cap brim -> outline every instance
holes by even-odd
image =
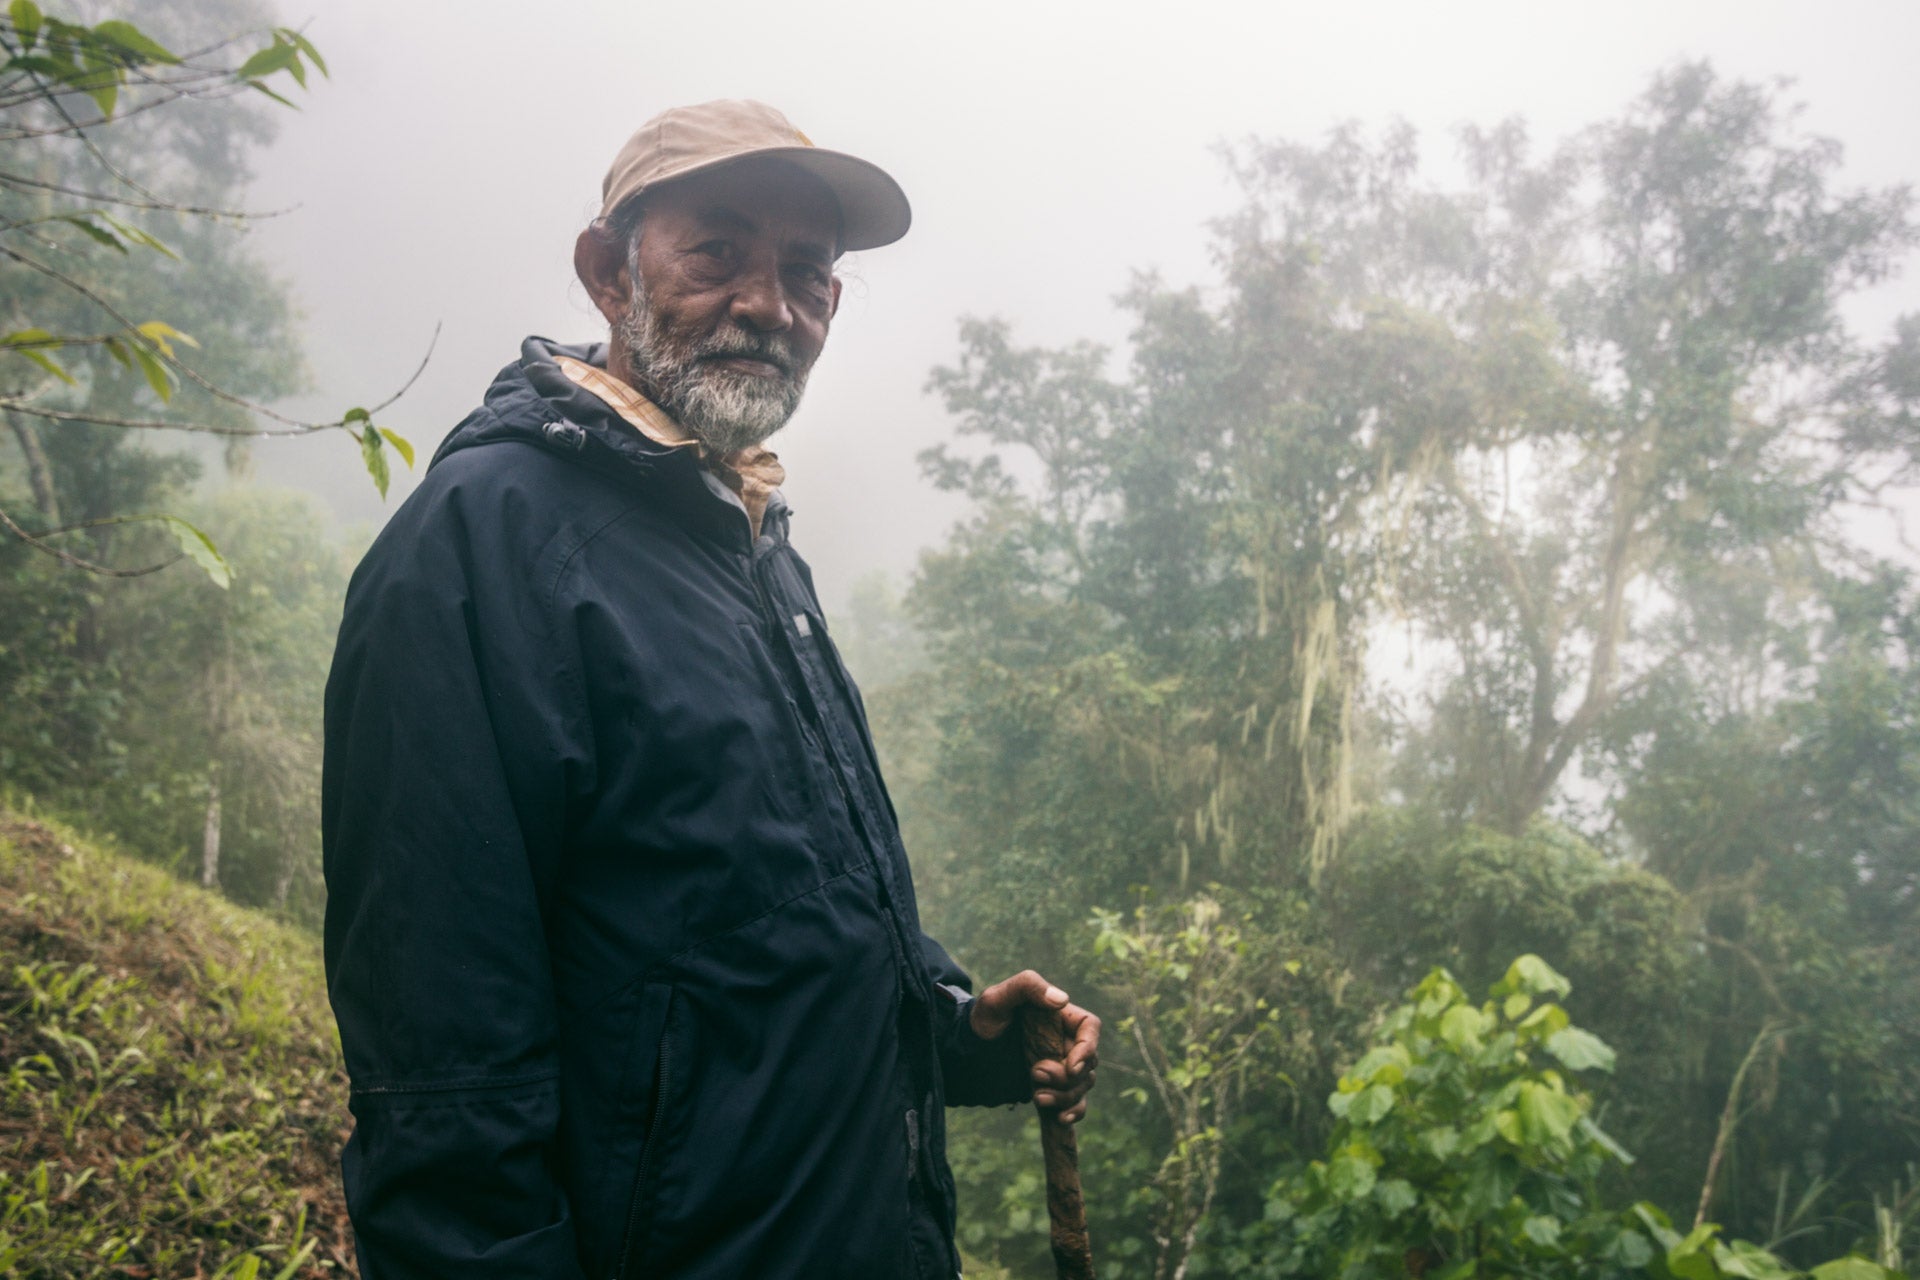
[[[797,146],[754,149],[684,168],[648,184],[649,189],[694,174],[762,159],[777,159],[790,163],[819,179],[835,195],[842,213],[842,250],[851,251],[878,248],[903,238],[911,224],[911,205],[898,183],[880,167],[848,154],[815,147]]]

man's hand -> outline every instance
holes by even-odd
[[[1036,972],[1029,969],[983,990],[970,1006],[971,1029],[984,1040],[996,1040],[1016,1021],[1023,1007],[1030,1006],[1057,1018],[1069,1045],[1064,1061],[1048,1059],[1033,1063],[1034,1102],[1042,1107],[1059,1109],[1059,1119],[1072,1125],[1086,1114],[1086,1095],[1095,1083],[1100,1019],[1089,1011],[1071,1003],[1066,992],[1054,986]]]

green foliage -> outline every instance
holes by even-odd
[[[5,533],[72,566],[109,575],[136,573],[74,549],[75,537],[128,517],[125,504],[80,517],[61,503],[45,434],[73,435],[89,423],[135,432],[169,428],[243,442],[250,437],[342,427],[361,445],[367,469],[384,496],[389,446],[412,465],[412,447],[361,409],[336,423],[259,425],[256,416],[276,417],[251,398],[294,390],[286,372],[299,364],[284,345],[285,307],[280,288],[238,249],[224,223],[244,223],[247,216],[230,208],[240,165],[227,140],[260,125],[244,112],[214,107],[223,90],[244,86],[291,107],[272,86],[282,75],[305,88],[310,68],[326,75],[326,65],[304,34],[277,26],[263,33],[270,42],[234,66],[219,60],[226,41],[205,45],[203,29],[188,36],[201,51],[182,58],[154,33],[117,18],[89,25],[46,14],[31,0],[16,0],[0,20],[0,231],[0,276],[8,296],[0,347],[0,404],[29,473],[35,517],[23,520],[0,509]],[[152,518],[178,536],[182,558],[222,581],[229,567],[208,539],[165,515]],[[179,348],[203,345],[180,326],[199,332],[208,349],[190,363]],[[110,436],[94,436],[101,448],[124,448]],[[173,15],[163,10],[154,19],[171,27]]]
[[[1572,1025],[1560,1003],[1572,985],[1537,955],[1522,955],[1477,1006],[1445,969],[1435,969],[1387,1014],[1370,1051],[1343,1076],[1327,1107],[1338,1119],[1326,1157],[1275,1184],[1263,1236],[1271,1242],[1259,1274],[1461,1280],[1468,1276],[1656,1277],[1660,1280],[1787,1280],[1802,1273],[1767,1250],[1743,1241],[1724,1242],[1711,1222],[1682,1234],[1659,1210],[1643,1202],[1623,1211],[1607,1208],[1599,1192],[1601,1173],[1631,1157],[1594,1122],[1591,1100],[1570,1073],[1614,1069],[1614,1053],[1598,1038]],[[1813,1269],[1816,1280],[1890,1280],[1896,1273],[1863,1258],[1848,1256]]]
[[[0,1274],[58,1278],[108,1274],[310,1278],[339,1272],[352,1254],[335,1172],[345,1087],[315,940],[179,884],[163,872],[0,809],[0,1095],[10,1122],[0,1134]]]

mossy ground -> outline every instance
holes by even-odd
[[[346,1131],[346,1084],[325,992],[318,939],[59,828],[0,807],[0,1159],[0,1277],[311,1277],[353,1275],[351,1237],[338,1182],[338,1153]]]

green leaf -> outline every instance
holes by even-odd
[[[377,489],[384,501],[388,491],[390,475],[381,435],[377,430],[369,428],[359,434],[364,463]]]
[[[155,320],[138,325],[136,330],[154,344],[165,356],[172,357],[175,353],[168,339],[175,339],[189,346],[197,349],[200,345],[192,336],[162,321]]]
[[[23,52],[31,50],[36,42],[43,23],[43,14],[33,0],[12,0],[9,10],[9,15],[20,41]]]
[[[130,345],[128,349],[134,361],[138,365],[148,384],[164,404],[170,402],[174,392],[174,384],[172,375],[158,355],[144,345]]]
[[[1479,1010],[1467,1005],[1456,1005],[1445,1012],[1441,1019],[1439,1032],[1441,1039],[1458,1050],[1473,1051],[1481,1047],[1481,1035],[1488,1023],[1487,1017]]]
[[[410,471],[415,465],[415,451],[413,445],[404,437],[386,428],[378,428],[380,435],[401,455]]]
[[[236,70],[235,75],[243,80],[255,80],[287,68],[298,56],[298,50],[296,46],[276,36],[275,41],[269,46],[254,53]]]
[[[29,328],[0,335],[0,347],[9,347],[30,346],[44,350],[54,350],[64,345],[64,341],[49,331],[41,328]]]
[[[297,105],[287,98],[271,89],[262,82],[256,80],[247,82],[250,87],[260,92],[274,101],[290,108],[297,110]]]
[[[1546,1050],[1568,1068],[1574,1070],[1596,1069],[1610,1072],[1614,1069],[1616,1054],[1600,1037],[1577,1028],[1567,1027],[1551,1034],[1545,1041]]]
[[[1503,1007],[1504,1016],[1510,1021],[1516,1020],[1526,1013],[1532,1002],[1532,997],[1523,992],[1517,992],[1506,997]]]
[[[99,24],[92,29],[94,36],[124,51],[149,62],[171,65],[178,64],[181,59],[128,21],[110,20]]]
[[[1381,1181],[1374,1187],[1373,1197],[1389,1217],[1396,1217],[1413,1208],[1418,1201],[1418,1197],[1410,1183],[1403,1179],[1394,1178]]]
[[[203,532],[188,522],[176,516],[167,515],[160,518],[168,525],[186,556],[206,572],[215,585],[223,589],[230,587],[232,576],[231,567],[210,538]]]
[[[1629,1228],[1621,1230],[1604,1249],[1603,1256],[1608,1260],[1617,1263],[1630,1272],[1638,1272],[1651,1262],[1657,1251],[1644,1234]]]
[[[1656,1206],[1643,1200],[1634,1204],[1632,1211],[1646,1227],[1657,1243],[1663,1248],[1670,1248],[1679,1243],[1680,1238],[1666,1214]]]
[[[105,216],[92,212],[59,215],[59,220],[77,227],[94,240],[123,254],[129,252],[127,245],[117,236],[110,231],[98,225],[92,220],[96,217]]]
[[[1571,983],[1537,955],[1529,953],[1521,956],[1513,961],[1501,982],[1495,989],[1496,996],[1511,993],[1524,993],[1536,996],[1550,993],[1560,997],[1566,996],[1571,990]]]
[[[1364,1126],[1376,1123],[1390,1112],[1395,1102],[1395,1095],[1392,1088],[1384,1085],[1374,1085],[1354,1096],[1347,1112],[1347,1118],[1352,1122]]]
[[[35,348],[16,349],[15,353],[31,361],[53,376],[71,386],[78,386],[76,380],[57,362],[47,354],[45,349]]]
[[[114,218],[108,219],[120,233],[136,243],[156,251],[177,261],[179,257],[178,253],[167,244],[143,229]]]
[[[1375,1163],[1349,1148],[1336,1155],[1329,1163],[1327,1175],[1328,1190],[1337,1199],[1350,1201],[1359,1199],[1369,1194],[1376,1183]]]
[[[1582,1116],[1577,1126],[1578,1130],[1623,1164],[1633,1164],[1637,1159],[1609,1134],[1592,1121],[1590,1117]]]
[[[1556,1220],[1549,1217],[1534,1215],[1527,1218],[1522,1225],[1522,1232],[1529,1241],[1543,1248],[1551,1247],[1557,1243],[1561,1234],[1561,1224]]]
[[[1567,1138],[1582,1113],[1577,1099],[1530,1081],[1521,1086],[1518,1109],[1527,1137],[1532,1143],[1556,1142]]]
[[[313,44],[302,33],[290,28],[281,28],[276,30],[276,36],[288,40],[325,76],[330,77],[330,72],[323,58]]]
[[[1565,1029],[1570,1025],[1570,1018],[1559,1004],[1547,1003],[1540,1006],[1520,1022],[1520,1030],[1533,1032],[1536,1037],[1548,1037]]]
[[[1810,1274],[1813,1280],[1889,1280],[1895,1273],[1866,1258],[1856,1255],[1850,1255],[1813,1267]]]

